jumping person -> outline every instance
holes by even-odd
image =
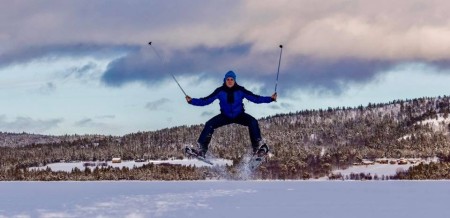
[[[245,112],[243,103],[243,99],[245,98],[254,103],[269,103],[277,100],[277,94],[275,93],[271,96],[267,96],[267,97],[256,95],[236,83],[236,74],[232,71],[228,71],[225,75],[223,85],[217,88],[213,93],[206,97],[202,98],[191,98],[190,96],[186,96],[186,101],[190,104],[197,106],[203,106],[208,105],[217,99],[221,102],[219,102],[221,113],[207,121],[198,139],[198,149],[191,149],[199,156],[205,157],[210,142],[215,129],[228,124],[236,123],[248,127],[252,146],[254,154],[263,155],[269,151],[269,147],[263,142],[258,122],[255,118]]]

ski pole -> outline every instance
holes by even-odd
[[[174,80],[177,84],[185,96],[187,96],[187,95],[181,86],[178,82],[173,74],[171,73],[172,76]]]
[[[165,64],[165,62],[154,47],[153,45],[152,47],[152,42],[147,43],[150,45],[155,53],[163,64]],[[184,90],[179,83],[175,77],[173,73],[170,73],[172,77],[177,84],[179,88],[180,88],[184,95],[187,96],[186,92]]]
[[[275,95],[277,92],[277,87],[279,76],[280,69],[281,59],[282,55],[283,45],[279,45],[280,49],[281,49],[280,52],[278,67],[277,75],[276,79],[275,90]]]

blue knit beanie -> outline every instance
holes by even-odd
[[[236,81],[236,75],[233,71],[229,71],[225,74],[224,81],[225,83],[226,81],[226,79],[230,77],[234,78],[232,79]]]

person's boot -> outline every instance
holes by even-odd
[[[270,150],[268,146],[265,142],[260,141],[260,146],[257,148],[255,149],[254,147],[254,154],[255,154],[261,157],[262,156],[267,155],[267,154]]]
[[[192,150],[197,156],[205,158],[207,150],[199,143],[198,144],[197,148],[192,148]]]

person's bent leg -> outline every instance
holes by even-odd
[[[236,123],[243,125],[248,127],[250,137],[252,146],[254,152],[258,149],[259,145],[259,142],[262,140],[261,133],[258,122],[254,117],[246,113],[243,113],[243,114],[237,117]]]
[[[219,114],[206,122],[204,128],[201,133],[198,140],[198,143],[203,152],[206,153],[213,134],[215,129],[225,125],[231,123],[230,119],[225,116],[226,115]]]

